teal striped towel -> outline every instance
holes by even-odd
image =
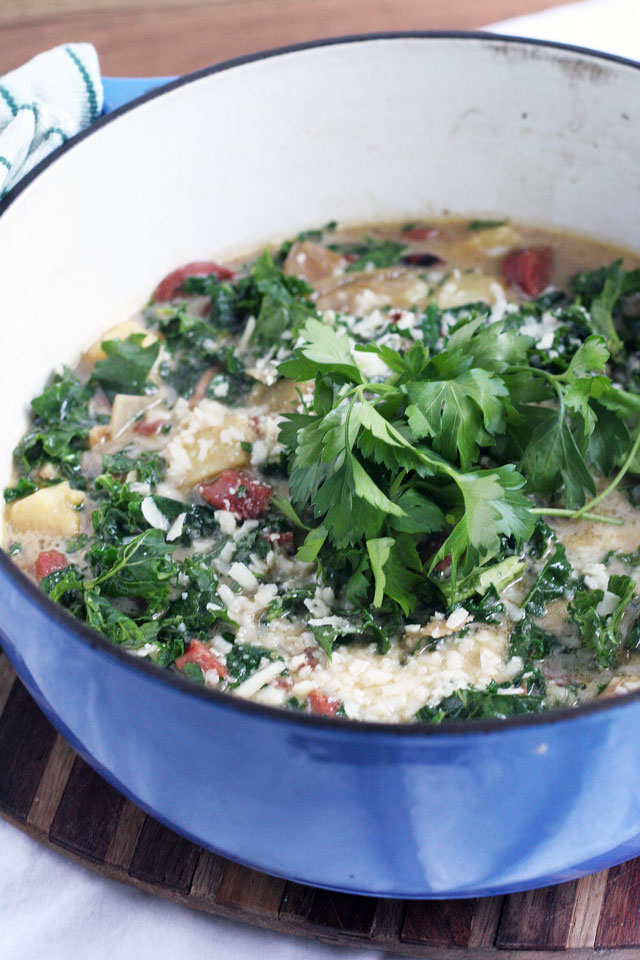
[[[103,94],[98,58],[95,48],[89,43],[73,43],[54,48],[35,57],[24,65],[0,78],[0,198],[28,172],[54,149],[98,118],[102,112]]]

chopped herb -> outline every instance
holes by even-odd
[[[133,618],[126,615],[97,590],[93,590],[85,588],[84,597],[87,623],[108,638],[113,643],[126,649],[138,649],[147,644],[155,641],[159,630],[159,623],[152,621],[137,623]]]
[[[441,331],[442,317],[441,312],[435,303],[430,303],[420,319],[420,327],[424,344],[431,350],[435,348],[441,337]]]
[[[284,706],[289,709],[300,711],[305,709],[307,705],[307,701],[300,701],[295,697],[291,697],[285,701]]]
[[[527,553],[530,558],[538,560],[542,559],[546,554],[550,548],[556,537],[552,529],[540,518],[538,518],[532,536],[527,543]]]
[[[468,227],[470,231],[478,232],[503,226],[507,224],[507,220],[476,219],[469,222]]]
[[[171,559],[171,553],[176,549],[176,545],[167,543],[160,530],[151,529],[122,544],[103,547],[94,543],[87,553],[87,559],[96,576],[86,584],[92,588],[99,587],[101,592],[111,597],[124,597],[139,598],[147,600],[147,613],[158,612],[166,607],[177,572],[176,566]]]
[[[337,226],[337,221],[329,221],[323,228],[306,230],[301,232],[292,240],[288,240],[282,243],[276,256],[276,260],[278,264],[282,264],[285,260],[294,244],[309,241],[316,243],[321,243],[325,232],[334,232]]]

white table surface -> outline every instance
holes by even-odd
[[[189,911],[175,904],[96,875],[44,847],[0,819],[0,960],[196,960],[253,960],[265,958],[281,960],[379,960],[390,955],[371,950],[334,948]],[[640,0],[587,0],[492,25],[496,32],[569,42],[640,60]]]

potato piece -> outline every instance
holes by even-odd
[[[522,235],[510,225],[506,224],[501,226],[471,233],[451,247],[447,255],[450,260],[462,266],[479,266],[479,257],[486,261],[501,257],[508,251],[521,245],[523,240]]]
[[[270,387],[258,382],[251,390],[248,400],[250,406],[259,407],[262,414],[275,414],[295,411],[300,403],[299,391],[304,395],[313,391],[314,383],[297,383],[291,379],[282,378]]]
[[[519,246],[522,241],[522,235],[509,224],[500,226],[476,232],[464,242],[464,247],[472,254],[478,251],[492,257],[501,256],[511,248]]]
[[[32,494],[7,506],[8,520],[15,531],[32,531],[46,535],[58,537],[68,537],[78,533],[81,528],[81,517],[79,509],[84,503],[85,495],[80,491],[71,488],[67,480],[59,484],[43,488]]]
[[[61,476],[61,473],[59,465],[51,462],[45,462],[37,471],[39,478],[46,481],[57,479]]]
[[[110,422],[106,425],[100,425],[92,427],[89,432],[89,443],[91,450],[101,444],[105,444],[118,439],[126,432],[134,427],[141,413],[159,403],[157,396],[117,394],[114,399]]]
[[[424,301],[429,291],[429,285],[414,272],[401,267],[392,267],[377,270],[360,272],[349,274],[331,289],[323,293],[317,300],[319,309],[332,309],[344,311],[358,315],[369,314],[373,309],[392,304],[397,307],[410,308]]]
[[[137,395],[115,394],[109,426],[111,436],[114,440],[127,429],[132,427],[141,413],[158,404],[158,397],[154,395]]]
[[[155,333],[149,332],[140,320],[136,319],[130,319],[114,326],[108,329],[85,353],[84,358],[92,367],[97,361],[105,359],[105,354],[101,346],[104,341],[116,339],[125,340],[129,335],[139,333],[145,333],[146,335],[142,346],[148,346],[161,338]]]
[[[433,299],[441,309],[447,309],[478,301],[482,301],[492,304],[496,302],[504,292],[497,278],[486,274],[474,271],[462,273],[458,278],[452,277],[445,281],[443,285],[436,290]]]
[[[97,425],[91,428],[88,435],[89,445],[92,450],[99,445],[108,442],[111,438],[111,431],[109,425],[105,424],[106,425]]]
[[[187,489],[215,476],[226,469],[243,467],[250,462],[250,451],[243,449],[242,442],[251,443],[258,437],[247,416],[231,412],[221,404],[205,399],[186,417],[177,433],[167,446],[166,455],[168,460],[167,479],[180,488]]]
[[[294,275],[308,282],[313,286],[317,286],[319,282],[334,277],[341,266],[347,264],[341,254],[329,250],[321,245],[306,241],[304,241],[293,245],[283,265],[283,272],[290,275]]]

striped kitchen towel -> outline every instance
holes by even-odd
[[[98,58],[95,48],[89,43],[71,43],[38,55],[21,67],[0,78],[0,199],[23,176],[54,149],[98,118],[102,112],[103,94]]]

